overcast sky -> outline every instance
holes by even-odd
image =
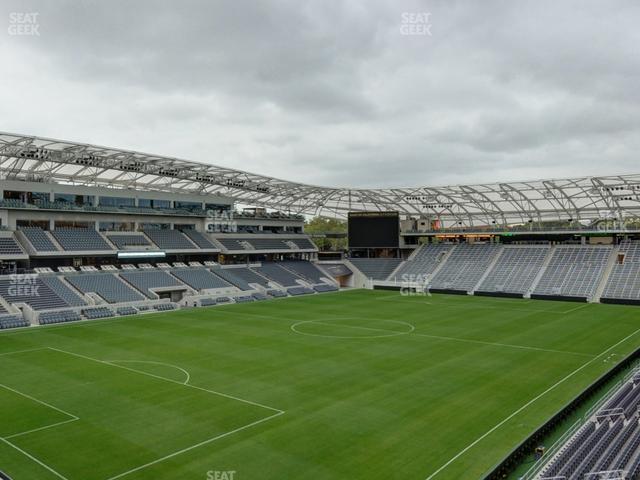
[[[427,1],[234,1],[3,1],[0,5],[6,28],[0,39],[0,130],[137,150],[216,164],[318,185],[365,187],[437,185],[599,174],[640,173],[640,3],[629,1]]]

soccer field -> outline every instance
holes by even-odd
[[[0,468],[16,480],[212,479],[234,471],[234,480],[333,479],[392,479],[413,480],[478,479],[547,418],[640,344],[640,311],[637,307],[461,296],[404,297],[391,291],[357,291],[181,311],[0,333]]]

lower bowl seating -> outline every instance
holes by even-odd
[[[320,284],[318,285],[314,285],[313,288],[316,292],[327,292],[338,291],[339,289],[338,287],[334,285],[324,284]]]
[[[39,323],[42,325],[71,322],[81,320],[81,316],[76,312],[72,310],[64,310],[62,311],[44,312],[39,315]]]
[[[155,305],[153,308],[158,311],[167,311],[174,310],[176,309],[176,305],[172,303],[163,303],[161,304]]]
[[[0,329],[7,329],[14,328],[25,327],[29,326],[29,322],[28,322],[18,315],[0,315]]]
[[[94,308],[87,308],[82,310],[83,315],[87,318],[90,319],[108,318],[114,316],[114,312],[110,309],[106,307],[96,307]]]
[[[241,296],[235,298],[236,303],[246,303],[254,301],[254,298],[251,296]]]
[[[130,315],[134,315],[138,313],[138,311],[136,308],[129,306],[125,306],[127,307],[118,307],[116,311],[118,315],[123,316]]]
[[[314,293],[314,290],[310,289],[309,288],[300,286],[301,287],[292,287],[287,289],[287,291],[290,295],[295,296],[301,295],[310,294]]]
[[[281,290],[273,289],[272,290],[268,290],[267,293],[270,296],[276,298],[280,298],[287,297],[287,293]]]

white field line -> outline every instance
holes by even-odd
[[[481,304],[466,304],[442,302],[424,301],[426,302],[414,302],[414,303],[434,305],[435,306],[457,308],[487,308],[494,309],[498,308],[504,310],[522,312],[558,314],[563,315],[588,307],[590,304],[586,303],[574,308],[564,311],[540,309],[528,309],[508,308],[511,306],[526,305],[534,302],[534,300],[521,300],[517,299],[512,301],[494,302],[484,302]],[[376,300],[393,301],[401,301],[404,297],[398,294],[394,294],[376,298]],[[427,298],[434,298],[430,296]]]
[[[424,480],[431,480],[456,460],[492,433],[545,395],[575,375],[595,361],[640,332],[640,328],[633,332],[588,361],[555,383],[538,395],[516,410],[500,422],[491,428],[455,455],[431,474]]]
[[[117,475],[109,478],[108,480],[114,480],[174,457],[186,452],[262,423],[286,413],[285,411],[237,397],[211,390],[206,389],[189,384],[190,375],[187,371],[174,365],[159,362],[143,361],[139,363],[151,363],[169,366],[179,369],[187,375],[187,379],[184,383],[167,378],[101,360],[51,347],[38,348],[30,351],[47,349],[126,370],[202,391],[221,396],[277,412],[264,418],[216,436],[153,461]],[[0,440],[20,452],[52,473],[62,480],[68,480],[67,478],[32,455],[12,443],[8,439],[79,420],[78,417],[28,395],[1,384],[0,386],[18,394],[56,410],[71,417],[69,420],[12,435],[4,438],[0,437]]]
[[[537,347],[491,342],[453,337],[432,335],[418,333],[414,331],[415,327],[411,331],[405,332],[394,332],[390,330],[368,327],[340,324],[335,324],[324,321],[307,321],[307,322],[334,326],[342,326],[352,328],[376,331],[393,333],[393,336],[397,336],[411,333],[420,336],[435,339],[478,344],[501,347],[538,351],[589,357],[593,357],[595,355],[578,352],[541,348],[543,347]],[[378,336],[373,337],[349,337],[352,338],[381,338]],[[299,322],[293,326],[306,322]]]
[[[5,388],[5,389],[24,397],[35,402],[45,406],[65,415],[75,420],[80,418],[72,414],[50,404],[24,393],[14,389],[10,387],[0,383],[0,387]]]
[[[45,347],[37,347],[39,348],[34,348],[22,350],[8,352],[0,353],[0,356],[3,356],[17,354],[31,352],[35,351],[44,350],[47,348]]]
[[[121,365],[79,354],[52,347],[46,347],[51,350],[84,359],[122,369],[168,382],[184,386],[190,388],[239,401],[244,403],[249,404],[280,413],[284,413],[284,411],[262,404],[225,393],[207,389],[187,383],[183,383],[175,380]]]
[[[505,311],[509,311],[525,313],[541,313],[548,314],[563,315],[568,312],[563,311],[540,309],[531,309],[511,308],[495,304],[477,304],[479,305],[472,304],[434,303],[433,305],[440,307],[448,308],[471,309],[476,309],[480,308],[487,309],[499,309]]]
[[[413,332],[414,335],[435,339],[454,341],[461,342],[494,346],[528,350],[564,354],[588,357],[592,358],[594,355],[585,353],[552,349],[548,349],[540,347],[526,346],[514,344],[509,344],[476,340],[444,336],[432,335]]]
[[[132,360],[104,360],[108,363],[132,363],[147,364],[165,366],[173,368],[180,371],[185,374],[186,380],[181,384],[187,385],[190,380],[190,375],[188,371],[178,366],[172,364],[161,362],[154,361]]]
[[[402,301],[401,298],[404,298],[404,296],[394,295],[395,296],[391,296],[381,297],[375,298],[376,301],[385,301],[389,302],[389,301],[393,302]],[[429,301],[413,301],[412,304],[424,304],[433,305],[433,303]],[[419,295],[409,295],[408,297],[416,298],[421,297],[425,298],[425,299],[430,297]]]
[[[35,457],[4,438],[0,438],[0,440],[18,451],[38,464],[59,478],[63,480],[68,480],[67,478]]]
[[[389,320],[386,321],[396,323],[407,326],[411,329],[404,331],[397,331],[382,329],[367,327],[363,327],[341,324],[334,324],[322,321],[309,320],[307,321],[300,321],[290,326],[290,329],[294,332],[301,335],[326,338],[355,339],[369,339],[382,338],[405,335],[411,333],[415,329],[415,325],[405,322]],[[380,332],[385,332],[387,334],[350,336],[313,334],[300,331],[296,328],[300,325],[308,323],[340,327],[341,326],[349,327],[364,330]],[[357,318],[359,317],[344,317],[344,319],[350,319]],[[339,318],[335,318],[332,320],[339,320]]]
[[[178,451],[172,453],[163,457],[125,472],[109,478],[108,480],[115,480],[123,477],[169,459],[220,439],[257,425],[277,417],[286,412],[280,410],[279,412],[262,419],[256,421],[233,430],[219,435]]]
[[[560,313],[566,314],[571,313],[578,310],[582,309],[590,305],[587,303],[571,309]]]
[[[148,316],[168,316],[176,311],[160,312],[154,312],[140,313],[134,316],[130,316],[87,320],[82,320],[70,323],[62,323],[19,328],[14,331],[12,329],[0,330],[0,337],[17,335],[59,328],[69,329],[78,328],[85,328],[94,325],[116,323],[124,321],[129,321],[149,320]],[[228,311],[228,307],[238,304],[232,303],[208,307],[199,307],[213,311],[220,309],[228,313],[236,313]],[[266,300],[265,302],[290,300],[289,301],[304,299],[308,297],[295,297],[275,298]],[[349,292],[337,291],[339,292],[325,292],[317,294],[322,296],[329,295],[337,295]]]
[[[408,326],[411,328],[407,331],[397,331],[377,328],[352,325],[331,323],[326,321],[320,320],[312,320],[308,323],[315,323],[327,325],[332,326],[353,328],[374,331],[385,332],[391,334],[407,334],[412,332],[415,330],[415,326],[407,322],[392,321],[386,320],[386,321]],[[351,319],[351,317],[348,318]]]
[[[17,437],[40,431],[59,426],[69,423],[75,422],[79,420],[79,418],[73,418],[67,420],[48,425],[30,430],[7,436],[2,438],[8,440]]]
[[[50,428],[77,421],[80,418],[72,414],[50,404],[35,398],[29,395],[2,384],[0,384],[1,387],[35,402],[43,405],[65,415],[70,417],[70,419],[23,432],[22,432],[5,437],[0,437],[0,441],[1,441],[18,451],[38,464],[62,480],[69,480],[52,468],[32,455],[20,448],[16,445],[9,441],[9,439]],[[28,351],[42,350],[40,349],[33,349]]]
[[[10,329],[0,331],[0,337],[11,336],[39,332],[44,332],[53,329],[63,329],[84,328],[92,325],[96,325],[126,321],[149,320],[149,319],[145,317],[149,316],[172,312],[153,312],[149,313],[141,313],[134,318],[128,317],[105,318],[88,320],[82,320],[70,323],[61,323],[19,328],[14,331]]]

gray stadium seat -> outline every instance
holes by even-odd
[[[386,280],[393,271],[402,263],[402,259],[396,258],[349,258],[350,262],[368,278],[376,280]]]
[[[177,230],[161,229],[150,229],[143,231],[159,248],[169,250],[196,250],[199,248],[189,241],[187,237],[181,232]]]
[[[69,275],[65,277],[73,286],[84,293],[94,292],[110,303],[129,302],[145,300],[145,297],[126,284],[119,278],[115,275],[110,273],[102,273],[98,274],[91,274]]]
[[[50,239],[45,231],[38,227],[22,227],[20,229],[36,251],[40,252],[59,251],[58,249]]]
[[[158,298],[149,290],[153,288],[170,287],[175,287],[185,289],[184,285],[175,278],[165,271],[161,270],[145,270],[143,271],[120,272],[120,277],[133,286],[149,298]]]
[[[229,288],[231,285],[221,278],[205,268],[193,268],[189,269],[175,269],[171,271],[172,274],[188,285],[196,290],[212,289],[219,288]]]
[[[95,229],[67,228],[61,229],[56,229],[51,232],[63,249],[67,251],[114,250]]]

